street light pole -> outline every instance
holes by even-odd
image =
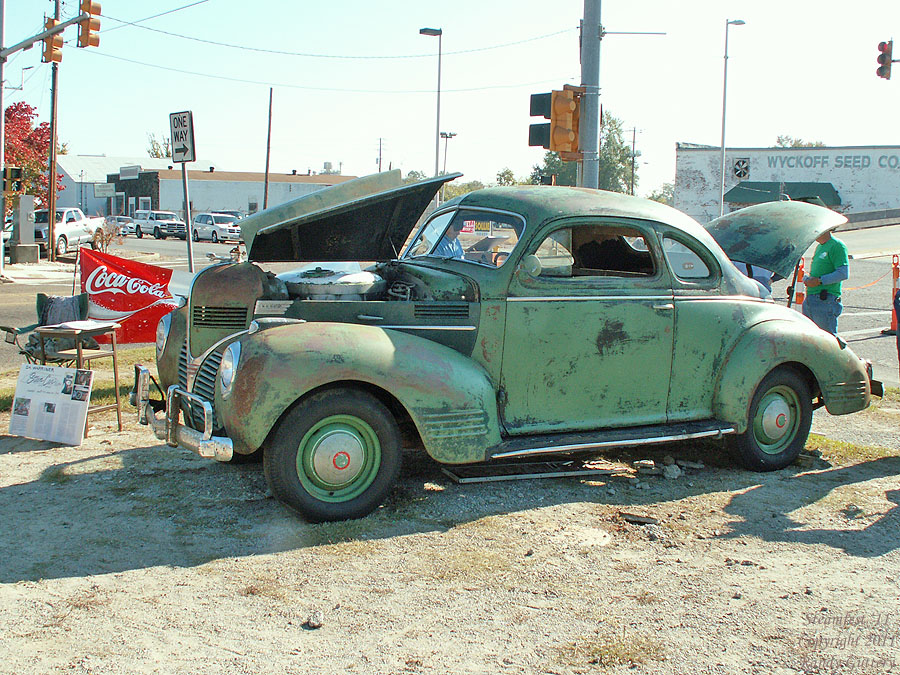
[[[725,134],[726,112],[727,88],[728,35],[728,29],[730,25],[744,25],[746,21],[738,19],[739,20],[726,20],[725,29],[725,49],[724,54],[723,87],[722,119],[721,130],[721,170],[720,193],[720,216],[724,215],[725,172],[726,174],[725,161]]]
[[[438,37],[438,61],[437,84],[437,104],[436,123],[435,146],[435,164],[434,175],[439,176],[439,153],[440,131],[440,101],[441,79],[442,38],[442,29],[438,28],[423,28],[418,32],[422,35]]]

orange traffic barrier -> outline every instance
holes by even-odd
[[[802,306],[805,300],[805,285],[801,286],[803,283],[803,279],[805,275],[805,262],[804,258],[801,258],[798,265],[797,282],[795,290],[795,304]]]
[[[890,330],[890,334],[896,334],[898,327],[898,319],[896,307],[894,304],[894,300],[900,283],[900,257],[898,254],[894,254],[892,258],[892,285],[890,301],[892,309],[892,318]]]

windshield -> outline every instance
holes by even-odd
[[[499,267],[506,261],[517,243],[524,229],[524,220],[518,215],[507,213],[469,209],[462,209],[438,214],[421,229],[405,252],[404,259],[413,259],[423,257],[436,257],[444,259],[456,259],[489,266]]]
[[[155,220],[179,220],[176,214],[172,212],[154,212]]]
[[[230,224],[234,223],[235,217],[228,215],[213,215],[214,222],[217,224]]]
[[[48,224],[48,212],[45,210],[35,212],[35,224]],[[61,223],[62,221],[64,211],[60,210],[56,212],[56,223]]]

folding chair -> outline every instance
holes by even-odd
[[[41,352],[40,341],[33,332],[38,327],[87,318],[89,297],[87,293],[71,296],[52,296],[39,292],[36,297],[36,314],[39,320],[30,326],[20,327],[0,326],[0,331],[4,331],[6,343],[15,345],[28,363],[37,363],[41,361]],[[59,344],[57,340],[45,340],[45,348],[48,362],[52,361],[61,364],[69,364],[74,360],[67,356],[63,358],[55,356],[58,351],[74,346],[74,340],[72,345]]]

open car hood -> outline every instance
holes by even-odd
[[[458,173],[441,176],[406,185],[401,184],[400,170],[393,170],[340,183],[268,209],[243,219],[240,224],[250,261],[281,262],[387,261],[398,255],[412,230],[442,184],[463,175]]]
[[[846,222],[846,217],[826,208],[798,201],[782,201],[758,204],[726,214],[703,225],[731,260],[760,266],[789,279],[801,257],[821,234]]]

